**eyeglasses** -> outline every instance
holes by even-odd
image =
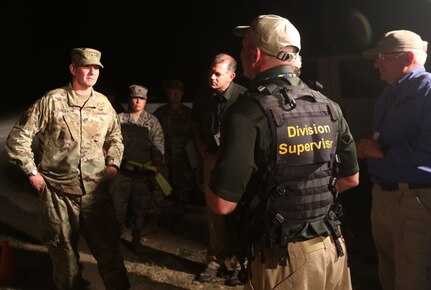
[[[393,58],[397,58],[406,52],[390,52],[388,53],[379,53],[376,58],[376,60],[383,62],[384,61]]]

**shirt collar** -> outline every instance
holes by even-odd
[[[95,101],[94,98],[95,94],[93,88],[89,97],[88,101],[83,101],[82,97],[78,96],[71,86],[71,84],[69,84],[68,87],[68,101],[70,106],[73,107],[96,107]]]
[[[252,88],[256,88],[264,82],[270,79],[278,78],[282,78],[288,80],[288,82],[292,84],[292,85],[296,85],[300,83],[300,81],[299,77],[295,75],[294,68],[290,65],[284,65],[280,66],[276,66],[258,74],[251,82],[250,87]]]
[[[425,72],[425,67],[423,66],[416,68],[410,72],[406,74],[397,81],[395,82],[394,87],[398,87],[399,86],[403,83],[414,78],[414,76],[418,74],[418,73]]]
[[[222,93],[220,93],[213,91],[212,95],[214,99],[214,100],[219,101],[227,101],[231,99],[232,97],[233,92],[234,82],[231,82],[227,89]]]

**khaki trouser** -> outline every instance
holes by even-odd
[[[399,183],[399,190],[387,191],[382,190],[379,185],[374,185],[372,189],[372,200],[371,219],[373,236],[379,260],[379,275],[380,281],[384,290],[420,290],[431,289],[431,188],[423,189],[409,189],[407,184],[403,183]]]
[[[287,266],[280,266],[278,262],[280,251],[279,245],[275,245],[271,248],[264,251],[265,259],[265,263],[261,263],[260,256],[256,256],[254,260],[250,262],[250,281],[244,285],[244,290],[352,290],[350,272],[347,263],[347,252],[343,238],[340,239],[345,255],[339,258],[334,243],[331,237],[318,237],[303,242],[288,243],[288,248],[289,258]]]
[[[227,270],[231,271],[239,267],[237,259],[232,255],[232,251],[230,247],[230,243],[224,216],[214,213],[207,205],[207,213],[209,236],[209,244],[207,248],[207,263],[214,262],[220,267],[223,263],[226,266]],[[211,176],[211,172],[215,166],[217,156],[212,154],[207,154],[207,155],[204,161],[204,191],[209,184]]]
[[[40,219],[43,232],[42,237],[47,246],[53,267],[53,276],[56,289],[81,289],[82,278],[81,269],[79,263],[78,242],[80,231],[85,238],[90,250],[97,262],[99,273],[107,290],[124,290],[130,287],[127,273],[120,250],[119,239],[119,226],[116,219],[111,197],[108,191],[100,190],[81,196],[65,195],[46,185],[39,194],[40,204]]]

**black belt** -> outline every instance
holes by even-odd
[[[400,184],[404,184],[407,185],[408,189],[420,189],[431,188],[431,183],[380,183],[379,186],[380,186],[382,190],[389,191],[393,191],[400,190]]]
[[[127,175],[136,176],[155,176],[155,172],[151,170],[146,169],[136,168],[132,170],[127,169],[122,167],[120,167],[121,172],[127,174]]]

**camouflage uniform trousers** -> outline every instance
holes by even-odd
[[[184,150],[180,151],[167,157],[170,167],[167,169],[169,173],[169,181],[173,189],[172,198],[175,204],[175,213],[180,216],[184,215],[188,202],[189,204],[191,193],[192,195],[194,181],[193,176],[193,171],[188,160]]]
[[[138,173],[128,172],[124,170],[120,170],[112,182],[110,188],[118,221],[123,228],[128,223],[128,216],[130,216],[130,223],[133,229],[143,229],[145,225],[146,219],[149,215],[157,213],[158,211],[157,207],[155,207],[154,196],[154,177]],[[130,209],[130,215],[128,212]]]
[[[92,254],[97,261],[98,269],[106,290],[118,290],[129,289],[130,285],[119,244],[119,228],[115,215],[111,197],[108,192],[101,188],[93,192],[81,196],[65,194],[54,189],[47,184],[39,194],[40,206],[40,218],[43,240],[46,245],[53,264],[53,278],[57,289],[82,289],[82,275],[79,263],[78,243],[80,232],[82,233]]]

